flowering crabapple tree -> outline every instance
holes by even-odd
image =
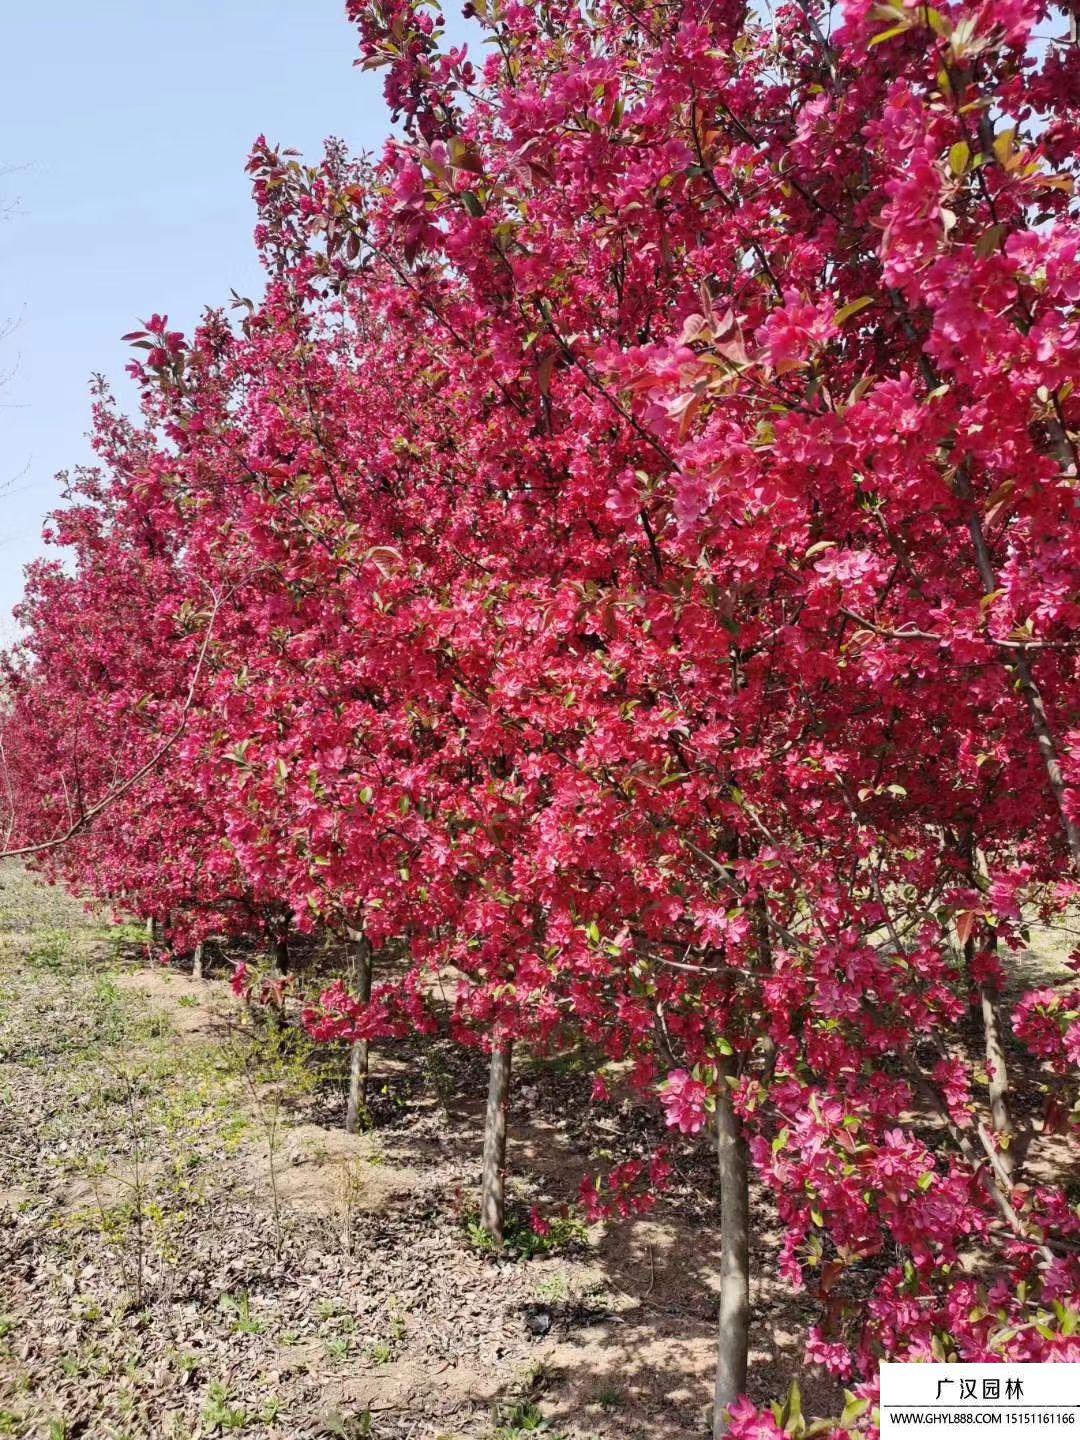
[[[224,837],[222,813],[186,762],[199,754],[199,699],[212,664],[210,647],[226,593],[204,577],[187,588],[180,562],[184,534],[147,506],[142,481],[137,482],[140,438],[101,394],[95,415],[95,442],[109,472],[83,470],[69,482],[69,506],[53,518],[47,537],[66,548],[74,566],[40,562],[30,567],[19,613],[25,639],[6,659],[5,779],[21,849],[37,855],[48,874],[125,911],[167,918],[171,944],[189,949],[209,935],[272,931],[282,912],[281,900],[245,879]]]
[[[1002,955],[1021,945],[1022,901],[1067,904],[1078,857],[1075,791],[1075,373],[1073,164],[1075,47],[1065,34],[1040,60],[1032,48],[1036,24],[1063,26],[1053,10],[849,6],[830,38],[825,15],[793,5],[768,29],[739,7],[474,8],[497,48],[479,77],[459,50],[439,51],[437,22],[405,6],[355,6],[367,63],[388,65],[387,97],[405,118],[409,140],[387,150],[379,184],[326,190],[329,174],[292,186],[271,155],[263,180],[325,246],[317,271],[331,294],[359,287],[369,304],[380,276],[418,333],[434,333],[456,380],[483,356],[488,459],[522,521],[514,598],[528,646],[496,673],[495,706],[504,732],[543,720],[544,745],[516,746],[523,777],[546,757],[535,880],[562,977],[582,971],[570,999],[578,1020],[644,999],[630,1044],[644,1080],[666,1046],[684,1055],[665,1093],[716,1107],[729,1198],[717,1419],[745,1380],[745,1185],[741,1149],[746,1135],[789,1225],[785,1264],[793,1280],[815,1277],[828,1320],[811,1351],[840,1373],[871,1373],[876,1353],[1067,1353],[1069,1327],[1053,1307],[1075,1301],[1075,1214],[1061,1193],[1018,1186],[998,1008]],[[882,1279],[870,1307],[853,1306],[844,1285],[894,1242],[909,1258]],[[984,1293],[958,1273],[960,1250],[977,1240],[1009,1274]],[[983,1021],[983,1055],[967,1055],[960,1024],[973,1003]],[[933,1115],[946,1160],[902,1116]],[[971,1089],[983,1072],[990,1124],[980,1120]],[[517,428],[499,451],[493,415]]]
[[[50,608],[36,612],[4,743],[15,796],[51,786],[45,828],[63,826],[75,693],[89,697],[95,740],[126,761],[82,793],[106,796],[184,724],[159,763],[72,843],[102,849],[94,883],[106,888],[132,864],[118,821],[145,784],[174,792],[216,839],[213,904],[235,885],[301,929],[330,928],[408,950],[406,974],[352,994],[344,977],[305,1013],[313,1035],[367,1041],[437,1028],[493,1050],[486,1198],[495,1229],[510,1048],[596,1047],[600,1102],[609,1061],[661,1104],[673,1134],[714,1136],[721,1201],[721,1270],[714,1434],[759,1439],[796,1422],[746,1399],[753,1169],[783,1221],[781,1273],[818,1303],[806,1354],[853,1388],[834,1434],[869,1425],[880,1358],[1077,1359],[1080,1217],[1067,1191],[1030,1160],[1056,1128],[1076,1138],[1077,988],[1035,988],[1008,1014],[1006,986],[1024,983],[1027,919],[1053,920],[1075,901],[1080,860],[1078,631],[1076,170],[1080,51],[1063,12],[1038,0],[941,5],[791,3],[765,17],[732,0],[645,5],[471,2],[486,61],[444,44],[439,14],[407,0],[350,4],[365,66],[381,67],[401,134],[372,162],[332,145],[314,167],[260,141],[250,160],[268,288],[234,326],[212,313],[188,342],[155,318],[139,338],[142,417],[122,433],[99,411],[106,472],[91,528],[142,556],[135,596],[103,589],[88,548],[73,582],[87,612],[124,617],[127,651],[118,700],[90,667],[60,706],[48,706]],[[593,1217],[650,1205],[667,1167],[657,1155],[586,1180],[582,1200]],[[68,635],[84,668],[104,619]],[[449,1020],[429,1000],[435,978],[450,983]],[[154,725],[137,745],[142,694]]]

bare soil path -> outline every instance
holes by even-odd
[[[359,1137],[342,1133],[344,1057],[257,1029],[221,979],[204,982],[147,963],[139,932],[114,928],[10,866],[0,870],[0,1435],[49,1440],[193,1440],[232,1433],[263,1440],[374,1436],[374,1440],[663,1440],[706,1435],[713,1350],[717,1246],[716,1203],[708,1150],[681,1162],[676,1188],[647,1219],[580,1234],[559,1252],[516,1261],[484,1254],[468,1224],[478,1178],[484,1057],[437,1044],[419,1052],[402,1043],[377,1053],[371,1085],[372,1128]],[[531,1064],[517,1076],[509,1152],[516,1204],[554,1207],[575,1197],[580,1178],[659,1142],[656,1117],[632,1107],[591,1107],[585,1066]],[[801,1304],[775,1278],[775,1236],[757,1237],[752,1388],[770,1399],[801,1369]],[[834,1397],[819,1376],[801,1376],[809,1409],[827,1413]]]

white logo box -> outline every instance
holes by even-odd
[[[880,1433],[883,1440],[922,1436],[936,1440],[958,1440],[961,1436],[1003,1440],[1047,1440],[1051,1437],[1080,1437],[1080,1363],[947,1363],[905,1364],[885,1362],[880,1367]]]

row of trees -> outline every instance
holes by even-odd
[[[716,1436],[767,1437],[779,1423],[745,1400],[752,1164],[783,1217],[782,1274],[820,1301],[807,1353],[872,1402],[880,1358],[1079,1359],[1080,1213],[1067,1188],[1024,1169],[1032,1134],[1073,1123],[1080,987],[1044,987],[1003,1012],[1002,986],[1024,970],[1025,916],[1060,916],[1075,899],[1080,852],[1080,535],[1077,506],[1080,50],[1063,14],[1041,0],[928,5],[850,0],[841,15],[807,0],[761,15],[737,0],[472,1],[467,9],[489,47],[482,66],[443,41],[439,14],[411,0],[349,1],[367,66],[381,66],[400,135],[372,162],[332,144],[315,167],[260,140],[250,158],[267,289],[183,337],[156,315],[132,336],[142,413],[126,419],[100,388],[93,417],[99,468],[78,474],[50,532],[75,560],[32,566],[2,731],[13,839],[69,884],[166,922],[178,950],[218,934],[261,933],[283,974],[291,933],[329,930],[351,938],[357,967],[304,1012],[311,1033],[363,1045],[379,1036],[450,1031],[493,1052],[485,1220],[498,1232],[499,1135],[513,1046],[593,1049],[599,1102],[619,1083],[658,1098],[674,1131],[714,1131],[723,1214]],[[648,1205],[666,1167],[632,1160],[582,1189],[592,1216]],[[408,954],[406,972],[379,979],[385,947]],[[452,982],[449,1017],[429,1001],[434,976]],[[858,1401],[835,1432],[871,1423]]]

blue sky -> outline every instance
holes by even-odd
[[[100,370],[129,398],[122,371],[130,354],[119,338],[155,309],[186,331],[206,304],[228,301],[230,287],[249,294],[259,282],[251,241],[253,214],[243,165],[257,134],[316,156],[326,135],[339,135],[355,149],[379,147],[390,129],[381,96],[382,76],[355,68],[356,35],[344,18],[344,0],[135,0],[54,0],[3,5],[0,32],[5,62],[0,101],[0,205],[11,210],[0,222],[0,319],[12,327],[0,346],[0,484],[0,640],[11,638],[10,611],[22,592],[22,566],[39,552],[41,519],[59,500],[54,472],[87,459],[88,376]]]

